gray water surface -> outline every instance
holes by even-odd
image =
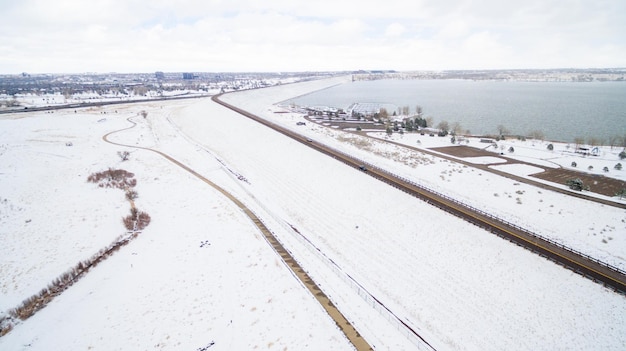
[[[321,105],[346,109],[351,104],[357,102],[389,103],[399,107],[408,106],[413,114],[417,105],[421,106],[426,117],[432,117],[434,125],[444,120],[450,123],[459,122],[463,129],[475,134],[496,134],[498,125],[503,125],[513,134],[526,135],[535,130],[541,130],[548,140],[571,142],[576,138],[595,138],[606,144],[611,136],[626,137],[626,82],[536,82],[502,81],[440,80],[378,80],[347,83],[292,99],[287,101],[303,106]]]

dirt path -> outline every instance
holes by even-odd
[[[258,216],[243,203],[227,191],[203,176],[188,166],[168,155],[160,151],[154,149],[132,145],[128,145],[114,142],[109,140],[108,137],[113,134],[136,127],[136,123],[131,120],[132,117],[127,119],[132,125],[126,128],[108,133],[102,137],[105,142],[119,146],[144,150],[156,153],[178,166],[217,190],[241,209],[250,219],[262,233],[267,241],[274,250],[281,258],[286,265],[309,290],[352,344],[356,350],[361,351],[373,350],[366,340],[362,338],[358,332],[332,302],[313,280],[302,268],[294,258],[283,246],[261,220]]]
[[[543,171],[528,176],[557,184],[564,185],[567,180],[577,178],[581,179],[583,183],[590,186],[590,192],[612,197],[621,190],[626,189],[626,182],[621,180],[603,176],[590,174],[584,172],[561,168],[550,168],[532,163],[509,158],[503,155],[467,146],[449,146],[429,148],[419,148],[382,138],[371,136],[366,132],[347,130],[345,128],[354,128],[363,124],[348,122],[329,121],[328,127],[338,126],[342,131],[352,133],[428,154],[500,175],[511,179],[568,195],[620,208],[626,208],[626,204],[587,195],[582,192],[574,192],[525,177],[518,176],[492,168],[490,164],[476,164],[464,160],[462,158],[487,156],[500,158],[507,161],[498,165],[517,164],[524,164],[543,169]],[[384,126],[368,126],[368,129],[378,129],[384,133]],[[310,122],[321,125],[320,120],[304,117]]]
[[[543,169],[543,172],[539,172],[529,175],[532,177],[542,179],[554,183],[564,185],[568,179],[580,178],[586,184],[590,185],[590,192],[599,194],[611,197],[621,190],[626,188],[626,182],[618,179],[573,170],[565,169],[561,167],[555,168],[544,167],[533,163],[510,158],[504,155],[500,155],[487,151],[467,146],[447,146],[443,147],[429,148],[432,150],[463,159],[467,157],[496,157],[506,161],[506,163],[497,163],[494,165],[523,164]],[[491,172],[493,164],[486,164],[482,166]]]
[[[592,175],[581,172],[573,171],[560,168],[554,169],[527,162],[512,159],[505,156],[482,150],[465,146],[454,146],[426,149],[411,146],[397,142],[375,137],[369,136],[359,132],[355,132],[357,134],[434,156],[445,159],[489,172],[523,183],[530,184],[541,188],[619,208],[626,208],[626,204],[600,198],[588,195],[582,192],[575,192],[538,181],[533,180],[526,177],[519,176],[492,168],[489,164],[477,164],[463,160],[463,157],[474,157],[487,156],[500,158],[506,160],[506,163],[499,163],[496,165],[516,164],[524,164],[543,169],[544,172],[537,173],[530,176],[537,178],[560,184],[564,184],[567,179],[576,178],[581,178],[585,184],[591,184],[591,191],[608,196],[614,196],[617,189],[622,189],[626,188],[626,182],[608,177]]]

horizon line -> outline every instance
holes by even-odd
[[[403,73],[426,72],[495,72],[518,71],[578,71],[607,70],[622,70],[626,71],[626,66],[621,67],[587,67],[583,68],[569,67],[537,68],[485,68],[463,69],[419,69],[407,70],[385,69],[366,69],[344,70],[270,70],[264,71],[260,70],[238,71],[235,70],[231,71],[196,71],[192,70],[178,71],[166,71],[162,70],[148,71],[94,71],[72,72],[30,72],[24,71],[17,73],[4,73],[0,72],[0,76],[39,75],[65,75],[69,74],[84,75],[115,74],[153,74],[157,72],[182,74],[183,73],[209,73],[228,74],[261,73],[284,74],[300,74],[307,73],[311,74],[322,73],[343,73],[347,74],[370,73]]]

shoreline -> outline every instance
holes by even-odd
[[[507,135],[528,137],[532,133],[538,131],[545,135],[545,140],[574,143],[578,139],[584,139],[585,143],[611,145],[613,139],[625,137],[626,131],[622,111],[626,110],[626,102],[620,98],[626,91],[626,84],[606,84],[598,82],[595,86],[574,82],[508,82],[433,79],[429,80],[393,80],[361,81],[339,87],[328,92],[311,92],[308,96],[288,99],[284,104],[292,103],[301,106],[330,107],[347,111],[353,103],[374,101],[395,105],[387,112],[390,116],[395,113],[405,115],[399,111],[407,108],[409,118],[418,114],[413,112],[417,103],[423,110],[422,118],[430,118],[432,128],[441,122],[460,125],[461,129],[475,135],[487,135],[500,133],[497,127],[501,125],[508,129]]]
[[[576,144],[576,141],[567,141],[547,138],[539,139],[528,135],[516,134],[503,134],[504,139],[498,140],[499,134],[476,134],[461,132],[455,135],[460,137],[483,138],[493,139],[495,143],[499,141],[518,140],[533,140],[539,142],[545,142],[557,144],[568,144],[566,145]],[[322,105],[310,106],[287,104],[291,99],[287,99],[275,104],[276,105],[293,113],[303,113],[313,110],[325,113],[329,111],[342,111],[343,109],[332,106],[326,106]],[[326,121],[339,125],[342,124],[360,124],[367,125],[372,124],[384,127],[384,122],[369,120],[345,119],[331,118]],[[607,144],[596,144],[592,145],[585,142],[577,144],[580,146],[586,146],[590,148],[597,147],[602,148],[606,147],[626,150],[626,145],[619,146]],[[431,132],[437,133],[440,129],[429,126],[422,129]],[[418,116],[396,116],[396,122],[400,122],[400,118],[409,119],[415,118]],[[532,132],[544,133],[542,129],[538,129]],[[420,131],[406,131],[401,133],[415,133]],[[363,104],[358,101],[349,105]],[[303,94],[299,96],[302,96],[317,92],[314,91],[307,94]],[[445,136],[448,137],[453,135],[451,133]],[[320,90],[332,88],[331,86]],[[396,130],[394,133],[398,133]]]

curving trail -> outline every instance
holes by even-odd
[[[261,232],[266,240],[287,266],[292,272],[313,295],[356,349],[360,351],[373,350],[371,346],[362,338],[358,332],[313,280],[302,268],[294,258],[283,246],[257,215],[238,199],[221,187],[200,174],[191,168],[163,152],[150,148],[113,142],[108,137],[113,134],[134,128],[137,124],[130,118],[126,119],[133,125],[129,127],[107,133],[102,137],[103,141],[114,145],[131,148],[144,150],[156,153],[183,169],[218,191],[230,200],[243,211],[246,216],[252,221]]]

